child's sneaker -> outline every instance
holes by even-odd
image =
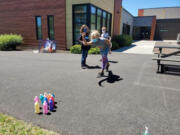
[[[97,76],[97,78],[102,77],[104,76],[104,72],[99,72]]]
[[[86,69],[87,67],[84,65],[81,66],[82,69]]]
[[[86,64],[84,66],[87,68],[90,66]]]
[[[108,63],[106,67],[106,72],[110,71],[109,70],[109,68],[110,64]]]

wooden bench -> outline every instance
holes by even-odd
[[[175,66],[173,67],[179,66],[180,68],[180,65],[174,64],[164,64],[160,63],[163,61],[172,62],[170,63],[175,63],[180,62],[180,59],[174,58],[161,58],[155,57],[151,59],[153,60],[157,60],[158,66],[157,73],[164,73],[166,70],[166,66],[170,65],[171,66]]]
[[[156,42],[155,47],[153,48],[157,48],[159,49],[159,53],[154,53],[158,55],[157,56],[152,58],[152,60],[156,60],[157,62],[158,67],[157,69],[157,73],[163,73],[165,70],[165,66],[169,64],[162,64],[161,61],[173,62],[180,63],[180,45],[175,42],[176,43],[172,42]],[[178,50],[172,53],[167,54],[163,54],[162,51],[164,48],[169,49],[176,49]],[[177,64],[173,66],[178,66],[178,64]]]
[[[152,60],[156,60],[165,61],[176,62],[180,62],[180,59],[167,58],[152,58]]]

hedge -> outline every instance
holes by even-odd
[[[0,35],[0,50],[15,50],[16,48],[16,46],[21,45],[23,41],[23,37],[21,35],[11,34],[2,34],[4,35]]]
[[[96,47],[92,48],[87,52],[90,54],[100,54],[100,48]]]
[[[117,43],[119,46],[119,48],[124,46],[128,46],[132,44],[133,40],[131,36],[124,34],[120,35],[113,36],[112,41],[112,43],[113,41],[115,45]],[[116,43],[115,44],[115,42],[116,42]]]
[[[120,48],[118,43],[114,41],[112,41],[112,50],[115,50]]]
[[[70,48],[70,52],[74,54],[81,54],[81,45],[75,45]],[[100,54],[100,49],[97,47],[93,48],[91,48],[88,53],[91,54]]]
[[[70,48],[70,52],[74,54],[80,54],[81,52],[81,45],[75,45]]]

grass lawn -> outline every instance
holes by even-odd
[[[59,135],[58,133],[54,133],[54,132],[43,129],[40,128],[36,126],[32,126],[31,124],[28,124],[22,121],[18,120],[17,120],[14,118],[0,113],[0,135]]]

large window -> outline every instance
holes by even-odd
[[[95,21],[91,19],[91,30],[95,29],[93,28],[95,27],[100,33],[101,32],[101,28],[104,26],[105,27],[107,27],[107,31],[111,36],[111,28],[112,14],[107,12],[107,11],[101,9],[97,7],[91,5],[91,16],[92,16],[96,17],[96,21],[95,25],[96,24],[94,27],[94,24]],[[92,23],[93,21],[93,25]],[[95,11],[97,12],[94,12]]]
[[[47,17],[48,25],[48,35],[51,40],[54,40],[54,16],[50,15]]]
[[[96,28],[96,8],[93,6],[91,6],[91,30],[95,30]]]
[[[111,26],[112,22],[111,24],[112,16],[109,12],[108,14],[107,17],[107,31],[110,35],[111,33]]]
[[[86,24],[91,30],[95,30],[96,28],[100,33],[103,26],[107,27],[107,31],[111,36],[111,27],[112,15],[106,11],[95,6],[90,4],[83,4],[79,5],[73,5],[73,44],[76,44],[78,40],[80,33],[80,27],[84,24]]]
[[[100,31],[101,31],[102,23],[102,10],[101,9],[97,9],[97,30]]]
[[[83,24],[87,24],[87,5],[76,5],[78,6],[73,6],[73,41],[75,45],[78,41],[78,39],[80,35],[80,29]]]
[[[103,11],[103,21],[102,26],[107,27],[107,12]]]
[[[36,25],[36,30],[37,40],[42,40],[42,23],[41,16],[37,16],[35,17]]]

